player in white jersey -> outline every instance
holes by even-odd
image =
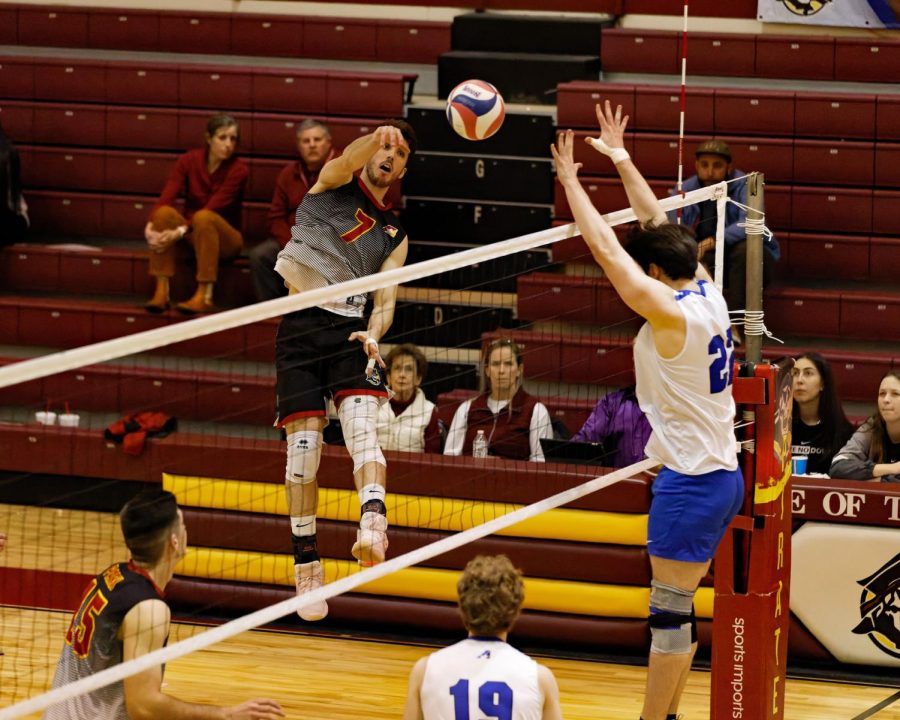
[[[648,529],[648,548],[652,572],[649,622],[652,639],[642,720],[674,720],[696,646],[696,625],[692,600],[726,528],[742,504],[744,485],[737,460],[732,390],[733,374],[733,344],[727,306],[697,258],[697,243],[690,228],[668,223],[658,201],[624,149],[624,131],[628,119],[618,106],[614,114],[608,102],[596,109],[602,137],[587,142],[614,161],[641,227],[631,233],[624,249],[577,179],[579,164],[574,162],[572,131],[562,133],[552,153],[575,220],[592,253],[626,304],[647,321],[636,337],[634,351],[639,405],[648,417],[653,431],[645,454],[664,466],[654,482]]]
[[[420,659],[411,672],[403,720],[458,720],[462,718],[496,718],[500,720],[561,720],[558,687],[551,671],[506,643],[507,635],[519,615],[524,597],[524,586],[521,574],[505,555],[476,557],[468,563],[457,585],[460,613],[469,635],[467,639]]]

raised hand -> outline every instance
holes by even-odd
[[[556,165],[557,177],[561,183],[573,180],[577,181],[578,172],[581,168],[583,164],[574,162],[574,133],[571,129],[559,133],[556,146],[553,145],[549,146]]]
[[[622,105],[617,105],[613,114],[609,100],[605,100],[603,106],[598,103],[595,107],[596,114],[601,131],[600,140],[612,149],[620,148],[624,148],[624,133],[629,119],[628,115],[622,115]]]

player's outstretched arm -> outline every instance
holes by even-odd
[[[559,690],[555,677],[550,669],[542,665],[538,665],[538,677],[539,685],[544,697],[544,702],[542,714],[542,720],[562,720],[563,716],[560,704]]]
[[[556,165],[557,177],[565,190],[569,205],[580,231],[594,258],[602,268],[618,293],[629,307],[654,325],[658,323],[667,324],[670,318],[680,316],[671,292],[664,284],[647,276],[623,248],[611,228],[593,205],[577,176],[581,163],[575,163],[573,149],[574,133],[570,130],[559,134],[558,146],[550,146]]]
[[[610,157],[615,164],[623,183],[629,202],[641,224],[646,225],[650,223],[657,225],[666,222],[667,218],[651,188],[632,161],[624,147],[624,133],[630,116],[623,116],[620,104],[613,113],[610,103],[607,99],[603,105],[597,104],[595,109],[601,131],[600,138],[586,138],[586,142],[598,151]]]
[[[400,130],[392,126],[380,126],[374,132],[356,139],[348,145],[340,156],[334,158],[324,165],[314,186],[309,190],[309,194],[315,194],[344,185],[352,179],[354,173],[362,169],[370,158],[379,148],[393,146],[408,147]]]
[[[414,666],[410,674],[407,697],[403,716],[403,720],[424,720],[421,704],[420,692],[427,662],[427,657],[423,657],[418,660]]]
[[[276,701],[265,699],[252,700],[229,708],[183,702],[161,692],[162,676],[162,666],[157,666],[123,680],[126,707],[131,720],[155,720],[163,717],[169,720],[275,720],[285,716]],[[128,661],[163,647],[169,632],[170,614],[168,606],[162,600],[147,600],[138,604],[126,614],[121,629],[123,644],[123,660]]]

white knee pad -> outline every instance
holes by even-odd
[[[376,422],[380,403],[378,398],[371,395],[353,395],[344,398],[340,404],[338,412],[343,432],[345,444],[354,464],[354,473],[359,471],[365,464],[373,462],[386,466],[386,462],[377,441]]]
[[[301,431],[288,434],[287,439],[287,449],[286,482],[304,485],[315,481],[321,455],[321,433],[314,431]]]
[[[662,654],[690,654],[693,638],[692,625],[693,621],[692,610],[693,592],[654,581],[651,581],[651,588],[649,624],[651,632],[651,651]]]

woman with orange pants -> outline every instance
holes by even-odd
[[[213,301],[213,289],[217,277],[219,260],[237,257],[243,246],[243,239],[239,229],[242,198],[248,177],[248,166],[235,155],[240,133],[239,123],[230,115],[216,114],[207,122],[206,147],[190,150],[179,157],[144,230],[149,249],[150,274],[158,279],[154,295],[144,307],[151,313],[163,313],[170,305],[169,282],[175,273],[176,243],[184,239],[192,245],[196,256],[198,288],[192,298],[175,306],[180,312],[191,315],[216,310]],[[184,195],[184,213],[173,206],[180,195]]]

